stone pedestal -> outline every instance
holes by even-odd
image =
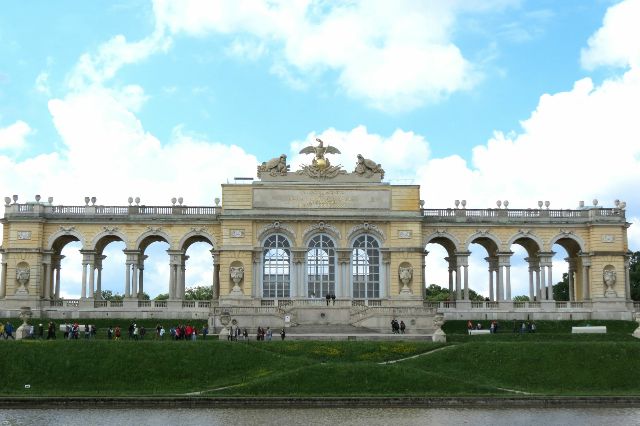
[[[594,297],[592,300],[592,319],[613,320],[632,320],[632,314],[627,307],[626,300],[621,297]]]

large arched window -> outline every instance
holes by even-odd
[[[289,241],[282,235],[276,234],[267,238],[264,244],[263,251],[263,297],[270,298],[286,298],[290,297],[290,264],[291,254]]]
[[[324,297],[328,294],[335,294],[335,250],[333,242],[327,235],[322,234],[316,236],[311,239],[308,245],[307,258],[307,293],[308,297]]]
[[[356,239],[353,244],[352,263],[353,298],[380,298],[380,252],[378,243],[371,235],[364,234]]]

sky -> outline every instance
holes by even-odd
[[[84,196],[96,196],[100,205],[125,205],[128,196],[139,196],[145,205],[168,205],[172,197],[182,196],[188,205],[213,205],[222,184],[238,176],[255,176],[255,165],[285,152],[294,168],[303,161],[297,151],[319,137],[344,152],[333,161],[350,169],[357,152],[381,162],[388,182],[420,184],[426,208],[453,207],[454,200],[467,200],[467,208],[494,207],[497,200],[509,200],[511,208],[535,207],[538,200],[550,201],[552,208],[575,208],[580,200],[612,207],[615,199],[626,200],[630,250],[640,250],[640,211],[634,191],[640,171],[640,0],[427,0],[261,1],[145,0],[80,2],[39,0],[27,3],[9,2],[0,10],[0,191],[3,196],[19,195],[19,202],[34,200],[35,194],[54,197],[54,204],[83,205]],[[146,290],[152,295],[167,292],[168,260],[162,242],[151,245],[145,272]],[[80,278],[79,246],[70,244],[64,252],[62,295],[78,297]],[[189,250],[187,286],[210,281],[211,255],[203,244]],[[123,245],[109,244],[105,264],[105,287],[123,293]],[[484,249],[473,245],[469,281],[478,292],[488,293]],[[428,282],[446,283],[445,251],[429,246]],[[514,246],[513,295],[525,294],[529,284],[522,254]],[[566,270],[563,248],[555,246],[554,279]]]

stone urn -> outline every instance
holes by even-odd
[[[446,335],[441,328],[444,323],[444,314],[436,313],[433,320],[435,330],[432,337],[432,342],[437,342],[446,343]]]
[[[28,322],[32,317],[33,314],[30,307],[21,307],[19,317],[23,322],[17,329],[15,335],[16,341],[27,337],[29,334],[30,324],[29,326]]]
[[[232,289],[231,294],[237,296],[242,296],[243,294],[241,289],[240,284],[244,276],[244,266],[230,266],[230,276],[232,281],[234,285]]]
[[[410,266],[400,266],[399,271],[399,278],[402,285],[400,292],[401,295],[405,295],[407,296],[412,294],[411,290],[409,286],[411,282],[413,273],[413,268]]]
[[[222,339],[226,340],[229,331],[228,326],[230,324],[231,320],[231,316],[229,312],[225,311],[220,314],[220,323],[222,326],[221,330],[219,334],[219,338]]]
[[[611,269],[605,269],[603,273],[603,280],[605,287],[604,296],[608,298],[612,298],[617,297],[617,292],[613,288],[616,282],[616,274],[615,270]]]

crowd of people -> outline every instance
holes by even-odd
[[[241,329],[239,326],[233,325],[228,328],[227,341],[249,341],[249,333],[247,328]],[[259,326],[256,331],[256,341],[272,341],[273,332],[270,327],[264,328]],[[286,333],[283,327],[280,332],[281,339],[285,341]]]
[[[534,321],[528,321],[530,320],[523,321],[513,320],[513,332],[522,334],[527,333],[536,333],[536,325]],[[467,325],[467,330],[482,330],[483,326],[481,322],[475,324],[470,320],[468,320]],[[489,330],[491,334],[497,333],[499,328],[500,328],[498,320],[492,320],[489,327]]]
[[[395,334],[405,334],[406,328],[405,323],[401,320],[399,323],[396,319],[392,319],[391,322],[392,333]]]

